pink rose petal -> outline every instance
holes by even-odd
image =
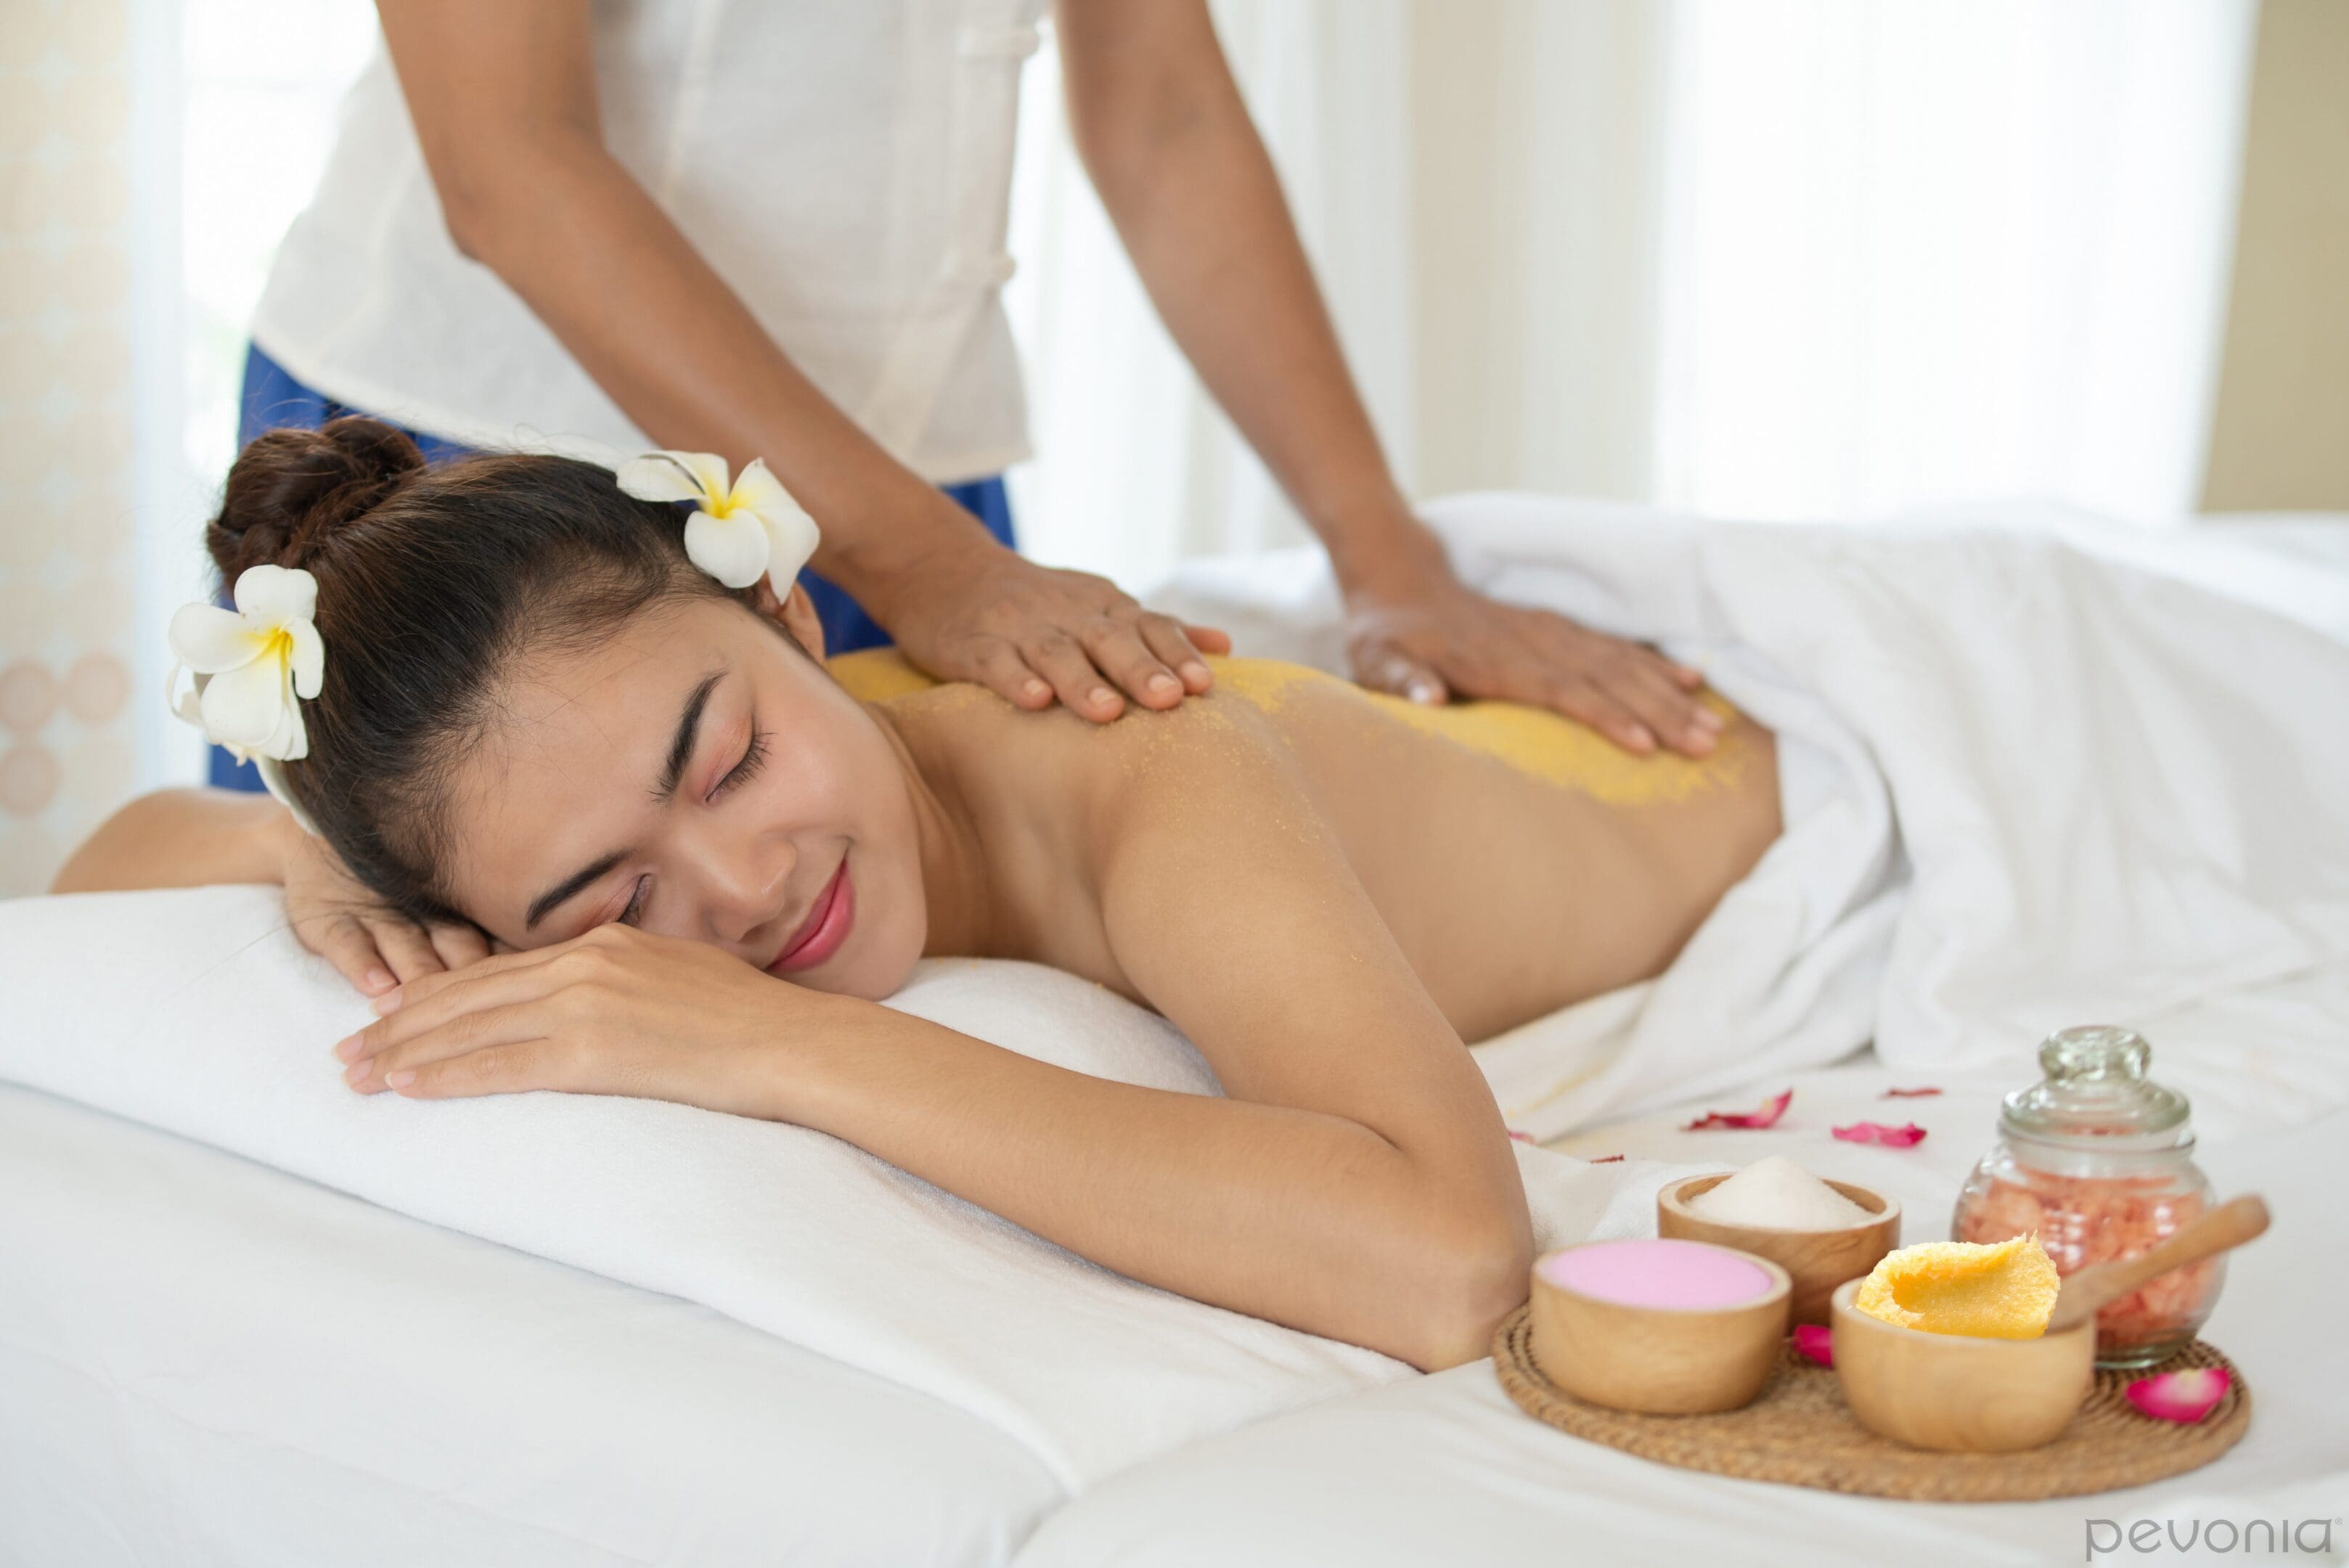
[[[1884,1091],[1882,1097],[1888,1098],[1923,1097],[1940,1096],[1944,1091],[1938,1087],[1921,1086],[1911,1088],[1890,1087]]]
[[[2131,1382],[2125,1390],[2126,1398],[2141,1412],[2150,1417],[2188,1424],[2202,1421],[2222,1401],[2230,1385],[2230,1376],[2222,1368],[2200,1368],[2164,1374]]]
[[[1683,1130],[1702,1130],[1717,1128],[1764,1129],[1775,1125],[1786,1111],[1794,1092],[1789,1088],[1774,1096],[1754,1112],[1740,1114],[1712,1112],[1686,1125]]]
[[[1622,1162],[1626,1157],[1622,1154],[1619,1153],[1598,1157],[1591,1157],[1586,1163],[1595,1164]]]
[[[1519,1129],[1508,1129],[1508,1136],[1512,1140],[1532,1144],[1537,1141],[1529,1134]]]
[[[1791,1336],[1794,1349],[1800,1355],[1822,1366],[1832,1367],[1834,1364],[1831,1330],[1827,1325],[1806,1324],[1795,1326]]]
[[[1847,1142],[1875,1144],[1889,1147],[1909,1147],[1920,1142],[1927,1136],[1927,1129],[1912,1122],[1899,1127],[1868,1120],[1847,1127],[1836,1127],[1831,1129],[1833,1137]]]

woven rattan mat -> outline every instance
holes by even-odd
[[[1495,1335],[1494,1363],[1504,1390],[1526,1412],[1559,1430],[1660,1462],[1727,1476],[1907,1500],[1956,1501],[2028,1501],[2097,1492],[2165,1478],[2205,1465],[2230,1449],[2249,1428],[2251,1401],[2240,1376],[2220,1352],[2198,1339],[2158,1370],[2215,1366],[2229,1370],[2231,1386],[2220,1406],[2199,1423],[2186,1425],[2145,1417],[2126,1402],[2127,1383],[2150,1374],[2100,1371],[2076,1417],[2054,1443],[2025,1452],[1998,1455],[1943,1454],[1914,1449],[1866,1430],[1847,1410],[1835,1374],[1785,1350],[1759,1397],[1742,1409],[1709,1415],[1652,1416],[1614,1411],[1564,1395],[1543,1376],[1532,1357],[1529,1308],[1519,1308]]]

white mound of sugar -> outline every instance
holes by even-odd
[[[1800,1231],[1837,1230],[1868,1220],[1872,1213],[1788,1159],[1774,1156],[1754,1162],[1711,1189],[1687,1200],[1690,1210],[1718,1222]]]

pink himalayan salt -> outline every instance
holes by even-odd
[[[2092,1264],[2135,1257],[2198,1217],[2206,1206],[2199,1194],[2173,1192],[2168,1177],[2068,1177],[2018,1168],[2023,1183],[1992,1178],[1986,1189],[1961,1199],[1953,1231],[1956,1241],[1998,1241],[2027,1231],[2037,1233],[2062,1277]],[[2097,1314],[2098,1353],[2110,1354],[2178,1334],[2199,1324],[2213,1307],[2225,1260],[2214,1257],[2171,1271],[2103,1308]]]
[[[1550,1283],[1595,1299],[1628,1305],[1687,1308],[1715,1308],[1739,1304],[1767,1293],[1773,1279],[1762,1267],[1726,1250],[1680,1240],[1634,1239],[1587,1244],[1547,1256],[1538,1266],[1541,1277]]]

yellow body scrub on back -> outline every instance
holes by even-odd
[[[1662,750],[1643,756],[1629,753],[1592,729],[1554,712],[1512,702],[1484,701],[1430,705],[1376,691],[1356,689],[1367,708],[1383,718],[1496,760],[1527,775],[1617,806],[1681,801],[1702,788],[1736,778],[1746,764],[1751,750],[1733,731],[1711,754],[1697,760]],[[1296,688],[1309,681],[1337,683],[1337,678],[1303,666],[1262,659],[1209,658],[1218,687],[1268,712],[1278,711]],[[1698,700],[1725,720],[1736,711],[1709,691]]]
[[[1666,750],[1635,756],[1587,726],[1550,711],[1510,702],[1484,701],[1430,705],[1354,687],[1316,669],[1276,660],[1206,656],[1219,691],[1228,693],[1268,713],[1279,711],[1300,688],[1315,683],[1344,687],[1362,703],[1362,711],[1496,760],[1523,774],[1611,805],[1642,805],[1682,802],[1702,789],[1736,781],[1751,762],[1754,747],[1733,727],[1712,753],[1695,760]],[[860,701],[884,702],[927,691],[937,684],[892,648],[849,653],[827,661],[843,688]],[[1726,720],[1736,711],[1716,694],[1705,692],[1698,700]]]
[[[1930,1333],[2013,1339],[2038,1338],[2045,1332],[2061,1284],[2054,1263],[2033,1232],[1997,1243],[1935,1242],[1904,1247],[1882,1258],[1854,1296],[1852,1308],[1888,1323]]]
[[[897,649],[891,647],[855,651],[833,657],[825,664],[843,689],[859,701],[882,702],[930,690],[940,684],[925,672],[910,664]]]

